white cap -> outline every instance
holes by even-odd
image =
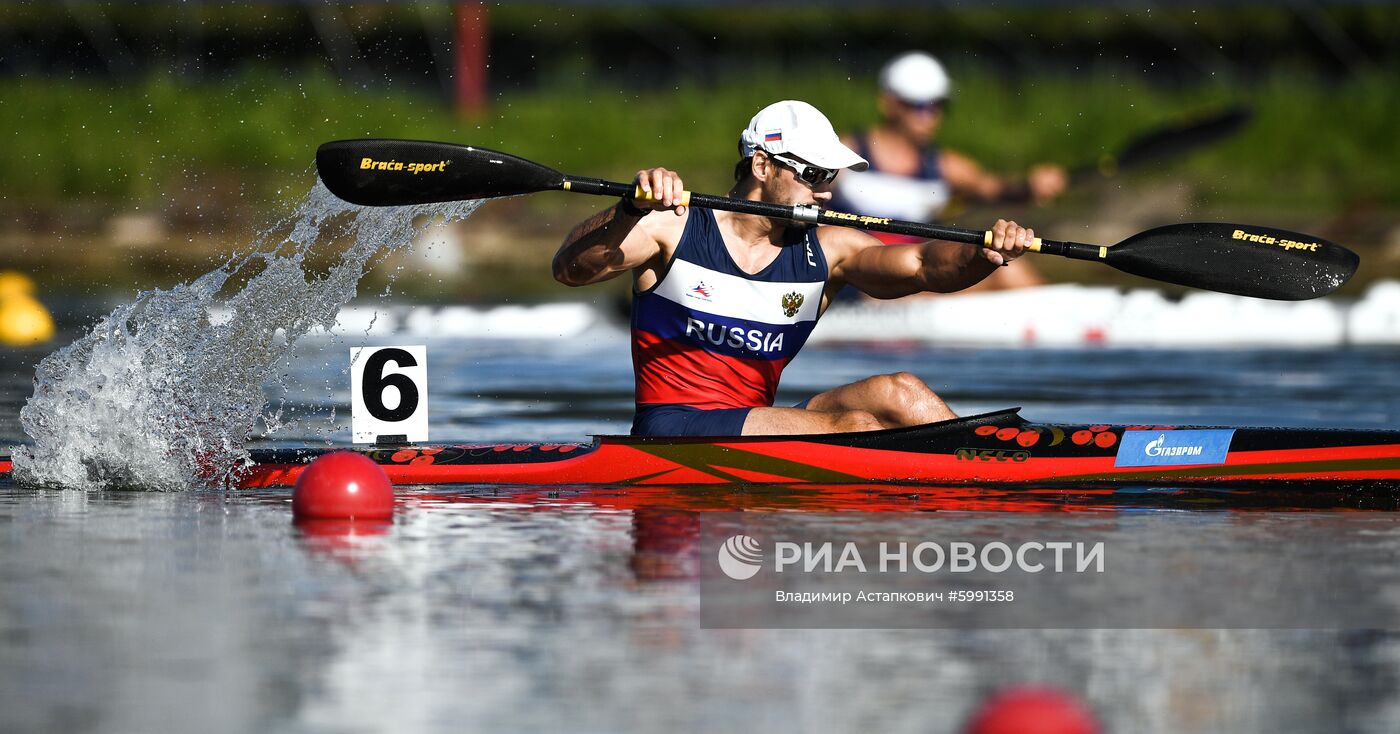
[[[951,94],[951,82],[942,65],[933,56],[920,52],[907,52],[890,61],[882,70],[880,76],[880,85],[882,89],[905,101],[918,104],[927,103],[948,98]]]
[[[773,153],[789,153],[817,166],[832,169],[850,168],[859,171],[867,170],[869,163],[841,142],[829,120],[815,107],[803,101],[787,100],[769,105],[755,115],[741,135],[739,149],[741,158],[751,157],[755,149]]]

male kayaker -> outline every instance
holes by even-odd
[[[983,203],[1032,201],[1047,204],[1063,192],[1068,180],[1064,168],[1049,163],[1032,166],[1023,180],[992,174],[966,154],[941,148],[934,142],[951,96],[951,80],[941,64],[933,56],[920,52],[909,52],[892,59],[879,75],[880,92],[877,102],[881,120],[875,127],[844,137],[843,142],[870,162],[869,170],[841,177],[835,189],[832,208],[875,216],[922,222],[937,222],[954,196]],[[1035,270],[1024,263],[1015,268],[1001,270],[979,286],[993,288],[1012,288],[1042,283]],[[884,243],[913,242],[915,238],[891,233],[874,233]]]
[[[832,295],[848,283],[877,298],[894,298],[926,291],[953,292],[975,284],[1023,253],[1035,233],[1010,221],[997,220],[990,245],[983,248],[938,241],[887,246],[860,230],[830,226],[810,227],[781,219],[680,206],[684,185],[678,173],[659,167],[638,171],[634,181],[650,198],[627,198],[576,226],[553,259],[554,278],[570,286],[590,285],[631,271],[634,291],[631,331],[637,402],[634,435],[745,435],[843,432],[922,424],[956,416],[922,380],[906,372],[880,375],[825,391],[794,407],[772,407],[780,374],[804,343]],[[806,102],[782,101],[760,110],[741,134],[733,197],[786,205],[827,205],[835,176],[843,169],[864,170],[868,162],[841,142],[824,114]]]

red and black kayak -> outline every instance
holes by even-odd
[[[602,436],[590,444],[409,445],[355,448],[382,465],[397,484],[561,485],[886,484],[931,485],[1074,485],[1211,486],[1285,483],[1338,484],[1400,488],[1400,431],[1172,426],[1067,425],[1029,422],[1011,409],[915,427],[858,433],[791,436],[688,438]],[[253,449],[254,464],[242,483],[249,487],[285,486],[294,483],[304,464],[333,449]]]

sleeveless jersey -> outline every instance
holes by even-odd
[[[829,271],[814,229],[788,230],[790,239],[773,262],[756,274],[745,273],[734,263],[722,238],[713,212],[693,207],[671,262],[654,288],[634,296],[631,331],[637,405],[676,404],[705,409],[772,406],[781,372],[802,347],[816,324]]]
[[[855,152],[872,162],[870,168],[863,172],[843,171],[837,179],[833,209],[874,216],[922,222],[934,222],[947,206],[951,197],[951,190],[941,173],[937,148],[933,145],[921,152],[919,170],[915,176],[896,175],[878,170],[868,152],[869,138],[863,134],[856,137]],[[871,233],[885,241],[918,241],[918,239],[899,235],[887,236],[883,233]]]

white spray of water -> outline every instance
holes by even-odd
[[[468,218],[481,202],[369,209],[342,203],[318,182],[294,212],[256,237],[250,254],[170,290],[150,290],[100,320],[88,335],[45,358],[36,370],[35,391],[20,413],[23,430],[34,442],[13,451],[14,477],[21,483],[84,489],[124,487],[175,490],[202,485],[232,487],[249,462],[244,445],[264,415],[264,384],[276,380],[277,365],[286,359],[296,341],[313,329],[333,326],[338,310],[354,297],[361,277],[392,251],[411,243],[417,230],[434,221]],[[312,272],[308,260],[315,246],[347,242],[336,263],[323,273]],[[211,325],[209,314],[214,307],[233,313],[231,318]],[[275,415],[264,428],[275,429]]]

